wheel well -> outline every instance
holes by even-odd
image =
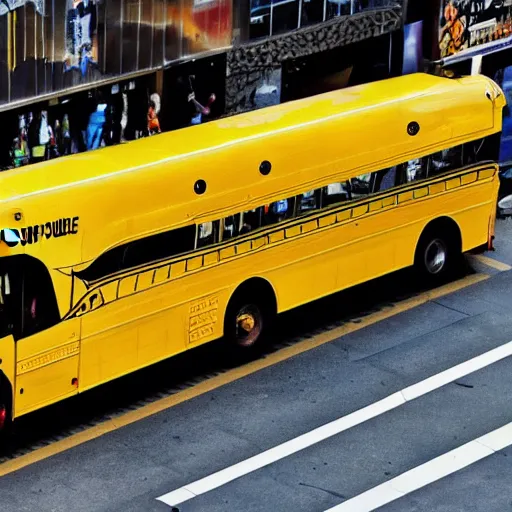
[[[429,233],[435,232],[436,233],[447,235],[448,241],[454,244],[454,249],[458,252],[462,252],[462,240],[461,231],[456,221],[449,217],[440,217],[433,220],[428,223],[423,230],[417,244],[417,248],[422,237]]]
[[[270,314],[277,314],[277,301],[275,292],[273,287],[265,278],[255,277],[249,279],[238,286],[232,295],[229,301],[228,306],[240,297],[245,296],[257,297],[258,302],[260,305],[265,307]]]

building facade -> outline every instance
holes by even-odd
[[[402,52],[403,0],[0,0],[0,120],[5,128],[0,145],[0,167],[4,169],[119,142],[206,121],[218,117],[294,99],[316,93],[400,74]]]

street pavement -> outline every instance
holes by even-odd
[[[512,446],[492,450],[473,463],[456,469],[461,457],[449,455],[443,471],[455,464],[450,475],[439,469],[422,470],[423,465],[512,422],[512,357],[504,356],[479,364],[466,361],[481,361],[512,341],[512,270],[478,266],[478,270],[490,274],[490,278],[395,315],[212,390],[153,415],[0,477],[1,512],[172,511],[171,505],[157,500],[178,489],[184,498],[173,504],[179,512],[289,512],[324,512],[344,504],[347,510],[421,511],[438,512],[474,511],[497,512],[512,510]],[[410,396],[403,390],[434,376],[438,383],[440,373],[460,365],[461,370],[415,398],[371,414],[367,418],[349,423],[363,407],[376,412],[375,403],[391,396]],[[497,227],[496,251],[486,256],[512,266],[512,220],[499,220]],[[410,477],[412,490],[387,503],[379,486],[419,467]],[[297,450],[303,435],[327,424],[329,433]],[[373,500],[357,508],[354,499],[377,487]],[[254,456],[256,461],[271,460],[268,464],[233,466]],[[189,485],[211,475],[209,493],[203,484]],[[505,433],[498,438],[506,444],[512,434]],[[230,467],[231,477],[215,473]],[[280,445],[293,440],[290,453]],[[347,424],[333,423],[340,418],[347,418]],[[463,453],[472,454],[473,443]],[[422,486],[422,477],[431,483]]]

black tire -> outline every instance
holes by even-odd
[[[248,355],[260,351],[268,340],[268,335],[274,316],[271,308],[267,305],[262,297],[247,293],[238,293],[233,296],[228,305],[224,321],[224,339],[227,349],[234,355]]]
[[[462,261],[462,255],[460,245],[460,238],[451,230],[427,228],[420,237],[416,250],[414,267],[420,279],[429,284],[437,284],[445,281],[453,276]]]

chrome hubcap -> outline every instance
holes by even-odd
[[[425,265],[429,273],[433,274],[437,274],[444,268],[446,261],[447,253],[445,244],[439,239],[435,239],[429,243],[425,251]]]
[[[253,345],[260,335],[262,328],[262,319],[260,311],[256,306],[248,305],[241,308],[236,317],[236,339],[238,344],[245,347]]]

